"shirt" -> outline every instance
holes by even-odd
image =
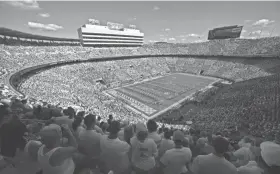
[[[197,156],[193,162],[192,166],[192,170],[194,174],[237,174],[237,169],[233,164],[228,161],[223,157],[218,157],[212,153],[208,155],[201,155]]]
[[[120,140],[125,141],[124,138],[124,129],[121,129],[118,133],[118,137]]]
[[[52,166],[49,162],[50,159],[53,154],[57,149],[62,148],[60,147],[55,148],[48,152],[44,154],[44,151],[45,145],[44,145],[40,147],[38,151],[38,162],[40,165],[42,169],[44,174],[72,174],[74,173],[75,165],[72,158],[69,158],[65,160],[64,161],[61,165],[57,166]]]
[[[107,135],[103,135],[105,136],[102,136],[100,144],[101,150],[101,158],[106,165],[106,169],[107,168],[114,171],[116,173],[121,173],[125,171],[129,168],[129,160],[128,153],[130,149],[130,145],[127,143],[123,141],[119,140],[119,138],[113,139],[109,139]]]
[[[16,149],[20,147],[20,148],[24,148],[26,144],[24,143],[26,143],[23,137],[25,132],[27,132],[28,131],[26,127],[23,123],[18,120],[12,120],[12,121],[4,123],[0,128],[0,136],[1,142],[0,140],[1,154],[4,156],[10,157],[14,157],[16,154]]]
[[[167,139],[164,138],[161,142],[160,144],[159,151],[159,155],[158,155],[160,159],[162,156],[166,151],[171,149],[175,147],[174,141]]]
[[[98,158],[100,155],[100,144],[101,134],[98,133],[94,130],[86,130],[81,132],[80,132],[78,140],[78,148],[81,153],[89,157],[94,158]]]
[[[164,171],[163,169],[164,174],[178,174],[185,173],[188,171],[186,167],[186,164],[191,162],[192,154],[190,149],[185,147],[183,147],[179,149],[178,148],[174,148],[166,151],[165,153],[160,160],[162,164],[166,165],[165,166]]]
[[[59,117],[53,117],[55,123],[59,125],[66,124],[70,127],[72,127],[72,122],[73,124],[74,119],[70,119],[69,116],[63,116]]]
[[[156,157],[158,153],[156,144],[155,144],[154,140],[148,138],[143,141],[145,142],[140,142],[135,136],[133,137],[132,137],[130,141],[132,150],[132,160],[131,158],[132,163],[134,166],[139,168],[140,169],[147,171],[155,167],[155,157]]]
[[[159,148],[162,138],[157,132],[152,132],[148,134],[148,138],[153,139],[155,142],[158,148]]]

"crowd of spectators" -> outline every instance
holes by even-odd
[[[124,173],[132,170],[137,173],[169,173],[176,169],[178,174],[190,172],[201,174],[211,171],[215,174],[217,168],[222,167],[225,172],[253,173],[260,172],[258,166],[273,172],[279,172],[279,162],[277,157],[279,150],[279,112],[277,107],[279,103],[279,93],[278,89],[279,75],[274,75],[268,70],[278,67],[278,60],[271,59],[255,60],[245,58],[231,59],[214,58],[206,59],[166,57],[78,64],[60,67],[45,71],[29,78],[20,86],[20,90],[29,95],[27,99],[20,99],[12,96],[7,86],[3,85],[8,75],[22,68],[40,64],[65,60],[83,60],[94,57],[101,57],[131,55],[193,54],[198,55],[227,55],[252,56],[256,55],[279,56],[279,47],[280,41],[278,37],[253,40],[230,40],[214,41],[196,44],[175,44],[151,45],[138,48],[85,48],[78,46],[25,46],[21,44],[1,44],[0,49],[1,115],[1,143],[0,170],[10,164],[14,165],[13,158],[16,154],[15,148],[22,149],[26,146],[26,153],[39,164],[43,173],[78,173],[85,169],[97,170],[106,173]],[[105,89],[173,72],[184,72],[196,74],[202,70],[204,75],[228,78],[238,82],[225,88],[216,96],[209,101],[198,103],[188,112],[180,111],[182,124],[187,120],[192,120],[193,124],[191,129],[187,129],[185,124],[175,125],[171,122],[158,123],[150,121],[145,125],[146,119],[126,108],[118,99],[112,99],[101,92]],[[270,138],[275,136],[275,142],[271,139],[262,145],[254,138],[244,138],[238,146],[229,150],[227,145],[234,140],[230,136],[234,131],[238,134],[249,134],[262,138]],[[211,133],[206,137],[198,130],[206,130]],[[257,148],[264,153],[251,155]],[[60,143],[61,136],[65,136],[62,147]],[[96,79],[102,79],[105,83],[97,83]],[[109,114],[113,114],[107,122],[106,119]],[[88,145],[97,147],[93,151]],[[277,153],[269,151],[273,147]],[[84,110],[76,114],[75,110]],[[100,116],[97,123],[95,116]],[[243,140],[248,142],[244,143],[244,149],[242,144]],[[157,124],[161,127],[157,130]],[[31,139],[30,143],[25,143]]]
[[[188,130],[182,130],[171,127],[159,126],[154,120],[144,121],[140,121],[134,124],[126,120],[118,120],[113,116],[109,114],[107,118],[103,119],[93,113],[82,111],[78,111],[71,107],[65,108],[60,108],[46,103],[43,105],[30,105],[25,99],[21,99],[14,97],[10,98],[1,100],[0,110],[1,114],[0,143],[1,147],[0,164],[0,171],[6,174],[14,172],[19,164],[14,159],[20,151],[25,154],[22,158],[23,163],[32,163],[36,164],[28,170],[30,171],[37,171],[37,173],[49,174],[58,174],[62,173],[69,174],[82,173],[101,174],[128,174],[132,173],[139,174],[214,174],[218,173],[237,174],[276,174],[280,172],[280,132],[276,132],[273,137],[259,138],[239,134],[233,137],[225,132],[207,132],[192,128]],[[43,121],[25,120],[20,119],[25,114],[34,115],[37,117],[47,116],[47,113],[51,113],[51,118]]]

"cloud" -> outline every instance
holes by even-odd
[[[169,28],[165,28],[164,31],[170,31],[172,29]]]
[[[259,30],[255,30],[257,31],[252,31],[251,34],[259,34],[263,31]]]
[[[193,34],[189,34],[186,36],[191,37],[200,37],[200,35],[196,34],[195,34],[191,33]]]
[[[29,28],[42,30],[51,31],[56,31],[60,29],[63,29],[63,27],[55,24],[45,24],[32,22],[28,22],[28,24]]]
[[[153,43],[158,42],[157,40],[149,40],[149,43]]]
[[[4,2],[12,6],[27,10],[36,10],[40,9],[38,2],[35,0],[23,0],[19,1],[8,1]]]
[[[154,6],[153,9],[155,11],[157,11],[161,9],[157,6]]]
[[[266,25],[276,22],[273,20],[266,19],[263,19],[259,20],[252,24],[255,26],[268,26]]]
[[[245,39],[257,39],[257,37],[255,36],[251,36],[253,37],[248,37]]]
[[[204,42],[204,40],[195,40],[194,43],[197,43]]]
[[[271,32],[267,31],[262,31],[261,36],[262,37],[269,37],[271,34]]]
[[[247,24],[252,22],[252,20],[245,20],[244,23]]]
[[[243,29],[242,32],[243,33],[247,32],[247,30]]]
[[[176,39],[172,37],[173,38],[169,38],[170,41],[175,41]]]
[[[50,14],[46,13],[41,13],[38,15],[44,18],[46,18],[50,17]]]

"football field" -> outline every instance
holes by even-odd
[[[218,80],[217,78],[208,77],[182,73],[175,73],[164,76],[134,84],[121,87],[106,91],[106,93],[112,96],[119,98],[126,103],[128,107],[136,112],[141,113],[144,117],[149,118],[153,117],[164,110],[167,110],[172,107],[179,103],[186,98],[195,92],[201,89]]]

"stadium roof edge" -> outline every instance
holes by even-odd
[[[16,37],[30,39],[44,40],[57,41],[64,41],[75,42],[79,42],[79,39],[63,38],[52,37],[36,35],[22,32],[15,30],[10,29],[2,27],[0,27],[0,35],[2,35],[12,37]]]
[[[221,30],[233,28],[240,27],[244,27],[241,25],[233,25],[231,26],[220,27],[214,28],[211,30]]]

